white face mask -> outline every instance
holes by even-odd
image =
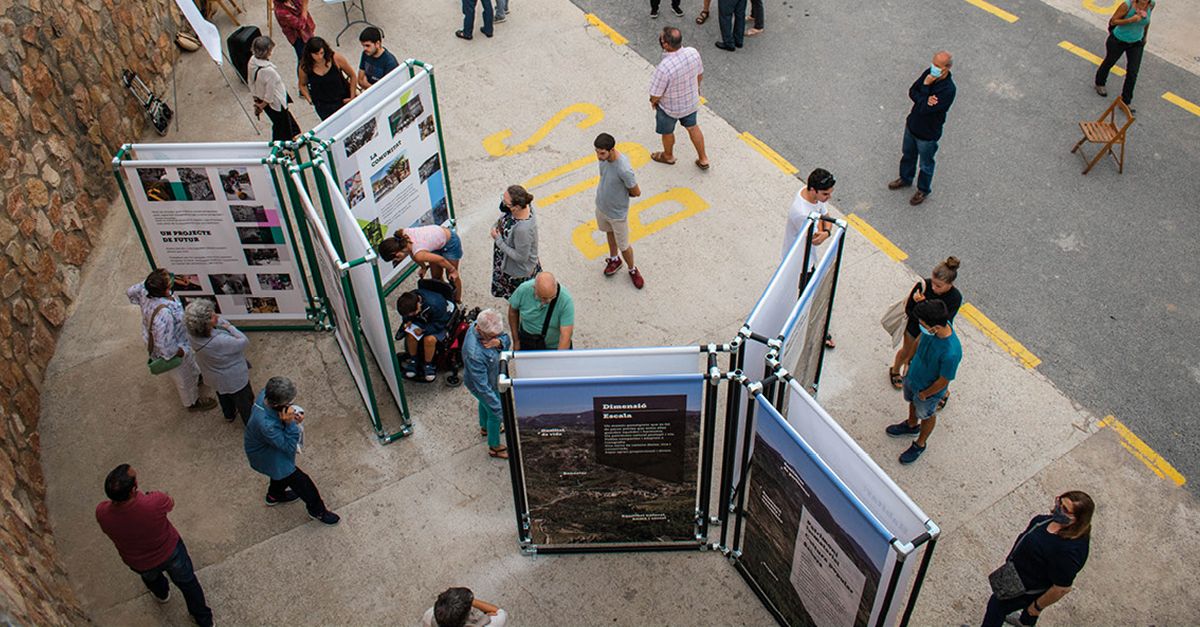
[[[925,325],[919,325],[920,330],[922,335],[930,336],[934,336],[935,334],[924,326]]]

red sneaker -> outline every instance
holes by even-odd
[[[620,257],[608,258],[606,266],[604,270],[604,275],[610,277],[616,274],[616,272],[622,267],[622,261]]]
[[[635,267],[628,271],[634,286],[639,290],[643,288],[645,284],[645,282],[639,270]]]

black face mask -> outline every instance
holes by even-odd
[[[1071,525],[1072,519],[1069,513],[1068,514],[1059,502],[1052,511],[1051,520],[1056,523],[1062,525]]]

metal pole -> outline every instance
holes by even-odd
[[[713,431],[715,427],[717,403],[717,394],[720,378],[710,378],[705,389],[705,404],[702,449],[700,465],[700,496],[698,516],[700,524],[700,534],[701,538],[707,538],[709,513],[711,494],[712,457],[715,443],[715,437]],[[708,376],[713,377],[714,372],[719,373],[717,362],[717,355],[713,352],[708,352]]]
[[[727,384],[727,398],[721,479],[718,491],[718,519],[721,525],[720,547],[727,547],[728,518],[732,499],[732,476],[736,446],[737,421],[741,387],[740,383],[731,377]],[[739,371],[739,363],[744,353],[744,342],[739,342],[736,350],[730,354],[729,369],[731,373]]]
[[[888,613],[888,610],[896,591],[899,579],[904,563],[903,555],[893,564],[893,568],[876,623],[876,627],[884,627]]]
[[[526,499],[524,491],[524,481],[517,429],[518,425],[515,414],[515,401],[511,383],[503,387],[502,397],[503,419],[505,426],[505,434],[509,457],[509,468],[514,502],[514,506],[519,543],[524,544],[532,542],[529,532],[525,526],[527,510]],[[499,366],[500,379],[510,381],[508,371],[508,360],[502,357]]]
[[[907,627],[914,609],[916,601],[918,597],[937,541],[937,537],[932,537],[929,541],[917,571],[913,589],[908,599],[907,606],[900,623],[899,627]]]
[[[226,84],[234,98],[238,103],[243,112],[255,131],[256,135],[261,135],[261,132],[258,127],[253,118],[245,107],[244,104],[238,96],[232,85],[228,80],[227,75],[224,73],[222,65],[218,64],[214,62],[222,76]]]
[[[818,362],[815,369],[813,383],[814,395],[819,389],[819,383],[826,351],[825,338],[829,337],[829,331],[834,301],[836,293],[838,280],[840,276],[840,266],[845,243],[845,227],[842,226],[842,235],[839,239],[837,253],[834,267],[828,307],[826,313],[824,329],[819,344]]]
[[[735,510],[737,515],[732,541],[733,554],[737,554],[740,547],[740,538],[743,521],[745,517],[744,508],[750,461],[750,448],[753,431],[755,407],[755,399],[760,391],[751,391],[747,404],[745,434],[742,451],[741,475],[739,479],[737,490],[737,501]]]

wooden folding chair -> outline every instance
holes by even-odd
[[[1118,166],[1118,172],[1122,174],[1125,151],[1126,132],[1135,120],[1130,110],[1119,95],[1096,121],[1079,122],[1083,137],[1070,152],[1079,152],[1087,159],[1087,155],[1080,150],[1084,142],[1104,144],[1088,162],[1082,174],[1086,175],[1101,158],[1106,154],[1112,155]],[[1118,128],[1116,118],[1118,109],[1124,114],[1125,122]],[[1119,157],[1113,148],[1117,144],[1121,145]]]

